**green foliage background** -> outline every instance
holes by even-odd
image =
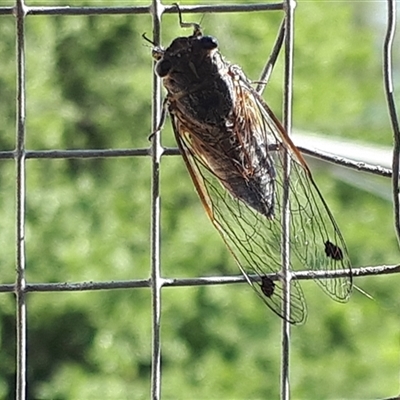
[[[31,16],[27,18],[27,149],[73,149],[133,148],[149,146],[152,67],[151,50],[140,34],[152,31],[150,15],[111,16]],[[27,160],[27,278],[29,282],[95,281],[148,278],[150,262],[150,158],[80,160]],[[150,397],[151,345],[151,297],[148,289],[101,292],[32,294],[28,295],[29,399],[141,399]],[[162,393],[164,399],[273,399],[279,397],[280,349],[280,319],[264,308],[246,284],[222,287],[170,288],[163,290],[162,309],[163,370]],[[369,16],[377,9],[365,2],[298,1],[296,23],[294,126],[311,131],[389,145],[391,136],[382,87],[380,60],[382,32],[372,29]],[[373,301],[356,291],[347,305],[333,303],[312,283],[304,283],[310,316],[304,326],[292,328],[291,387],[292,399],[365,399],[392,396],[399,392],[399,327],[400,306],[397,276],[356,279],[355,283],[373,296]],[[162,275],[170,278],[239,273],[234,262],[206,217],[180,157],[165,157],[162,161]],[[393,230],[391,204],[333,179],[326,171],[318,170],[315,175],[346,239],[354,266],[390,264],[398,261],[398,249]],[[231,61],[240,64],[250,78],[256,80],[271,48],[283,14],[279,11],[243,14],[205,14],[202,22],[205,32],[218,38],[222,53]],[[15,147],[15,19],[4,15],[0,21],[0,149],[9,151]],[[0,243],[1,283],[12,283],[15,278],[15,205],[14,161],[2,160],[0,166]],[[15,304],[11,294],[0,295],[0,398],[14,398],[15,346]],[[280,60],[264,96],[280,116],[282,93],[282,64]],[[191,33],[178,27],[176,14],[163,16],[163,45],[167,45],[174,37]],[[127,5],[118,1],[72,2],[68,5]],[[165,146],[175,146],[168,122],[162,138]],[[201,15],[187,15],[184,19],[198,21]],[[29,5],[50,5],[43,1],[29,1]]]

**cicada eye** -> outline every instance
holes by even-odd
[[[214,49],[218,47],[218,44],[217,39],[211,36],[203,36],[199,38],[200,42],[202,48],[206,50],[210,50]]]
[[[156,66],[156,72],[159,77],[165,77],[169,72],[172,66],[172,65],[171,61],[167,59],[163,59],[158,62]]]

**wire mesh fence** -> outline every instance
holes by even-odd
[[[26,25],[30,18],[44,16],[55,18],[62,16],[102,16],[143,14],[152,18],[152,40],[157,44],[161,43],[162,15],[175,14],[177,10],[175,5],[165,6],[156,0],[149,6],[103,6],[99,7],[77,6],[29,6],[20,0],[8,7],[0,7],[0,15],[15,17],[16,35],[15,63],[16,67],[16,140],[14,149],[0,151],[1,161],[15,160],[15,282],[0,284],[0,292],[15,294],[16,320],[16,399],[27,398],[27,383],[30,349],[28,345],[28,322],[27,298],[29,293],[85,291],[147,288],[151,292],[152,315],[151,360],[151,398],[161,398],[162,365],[161,360],[161,320],[162,314],[161,297],[166,287],[186,287],[233,284],[245,282],[245,277],[219,275],[214,277],[166,278],[161,269],[161,245],[163,238],[161,232],[161,160],[166,156],[180,154],[176,148],[163,146],[158,130],[162,107],[162,92],[159,79],[154,73],[153,78],[151,132],[153,132],[151,145],[143,148],[77,149],[30,149],[27,143],[29,136],[27,109],[27,96],[26,53],[31,50],[27,44]],[[27,188],[27,175],[31,166],[28,160],[60,160],[126,158],[132,157],[151,158],[151,226],[149,263],[151,267],[150,278],[77,282],[51,281],[43,283],[33,283],[27,278],[30,261],[26,248],[27,224],[26,218],[27,206],[31,193]],[[284,71],[283,120],[285,128],[290,132],[292,124],[293,51],[295,2],[288,1],[283,3],[179,6],[183,14],[189,12],[200,16],[205,13],[267,12],[280,11],[283,18],[285,36],[281,36],[284,46]],[[395,26],[395,2],[388,1],[387,22],[388,27],[384,56],[385,82],[391,120],[396,139],[395,149],[398,153],[399,132],[393,95],[393,84],[391,80],[391,47]],[[281,330],[281,368],[280,397],[287,400],[290,396],[289,364],[290,334],[290,324],[283,319]],[[391,171],[377,166],[370,166],[303,148],[304,153],[342,165],[386,176],[392,175]],[[331,271],[306,271],[296,271],[292,280],[310,280],[342,277],[349,273],[345,270]],[[398,273],[400,267],[395,265],[380,265],[352,269],[353,277]],[[398,231],[398,196],[397,179],[393,178],[393,187],[395,202],[396,227]],[[398,154],[394,151],[393,161],[398,161]],[[394,162],[393,171],[398,171],[398,164]],[[269,70],[271,64],[267,63],[264,72]],[[261,81],[265,79],[266,74],[262,74]],[[289,290],[285,296],[290,297]]]

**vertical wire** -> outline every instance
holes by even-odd
[[[392,185],[393,201],[395,225],[395,229],[398,241],[400,245],[400,212],[399,189],[399,170],[400,142],[400,131],[395,102],[392,75],[392,53],[393,41],[396,28],[396,1],[392,0],[388,0],[387,15],[387,30],[384,43],[383,54],[383,62],[384,86],[394,138],[392,164]]]
[[[15,292],[17,305],[16,310],[17,359],[16,376],[16,400],[22,400],[26,398],[26,372],[27,368],[26,361],[26,331],[27,321],[26,306],[25,257],[25,124],[26,110],[25,87],[25,76],[24,25],[26,13],[24,2],[23,0],[17,0],[16,5],[14,10],[16,18],[17,76],[17,111],[16,150],[15,154],[16,166],[16,262],[16,277]]]
[[[158,400],[161,392],[161,345],[160,330],[161,308],[161,288],[162,284],[160,276],[160,162],[162,153],[162,149],[160,141],[160,133],[157,131],[161,116],[160,81],[157,75],[153,72],[152,114],[152,131],[153,133],[151,151],[152,149],[152,192],[151,211],[152,215],[151,220],[151,279],[152,301],[152,361],[151,384],[151,399]],[[153,40],[155,44],[160,44],[161,17],[163,9],[159,0],[152,0],[151,11],[153,19]]]
[[[289,190],[290,168],[290,157],[287,152],[284,156],[284,175],[285,173],[283,196],[282,225],[282,271],[284,282],[283,310],[286,318],[282,320],[282,343],[281,366],[281,400],[288,400],[290,397],[289,366],[290,340],[290,323],[288,322],[290,314],[290,298],[291,294],[290,289],[291,282],[290,261],[290,207]],[[284,73],[283,124],[288,134],[290,134],[292,122],[292,97],[293,93],[292,89],[293,75],[293,35],[294,9],[296,4],[294,0],[286,0],[284,5],[286,14],[285,21],[285,69]]]

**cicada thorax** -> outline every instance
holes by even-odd
[[[168,93],[168,97],[171,112],[178,108],[182,114],[200,123],[209,123],[213,125],[222,126],[225,122],[232,108],[230,83],[220,71],[224,69],[225,63],[218,51],[216,39],[209,36],[192,36],[176,38],[165,51],[162,57],[157,63],[156,70],[159,76],[163,78],[163,83]]]

